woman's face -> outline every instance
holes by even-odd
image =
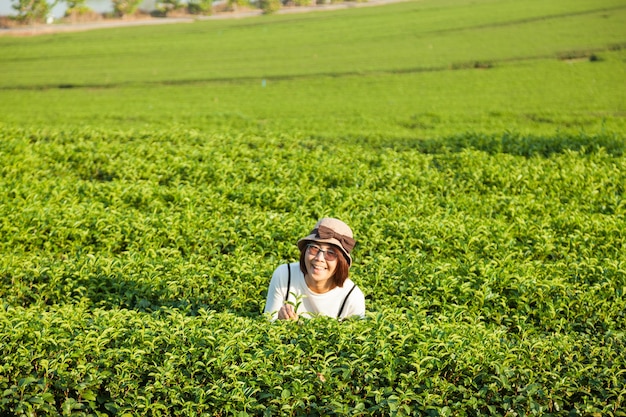
[[[332,245],[321,243],[312,243],[307,246],[304,259],[307,274],[315,284],[322,284],[331,279],[335,272],[337,265],[337,256],[341,256],[339,250]],[[336,255],[334,260],[327,260],[329,252]]]

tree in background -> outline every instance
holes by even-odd
[[[233,11],[237,11],[239,7],[243,7],[250,6],[250,1],[248,0],[227,0],[226,2],[228,6],[228,10]]]
[[[165,16],[171,15],[178,11],[185,13],[185,12],[196,15],[211,15],[213,11],[213,0],[157,0],[155,13],[152,15]]]
[[[260,0],[260,7],[264,14],[271,14],[276,12],[281,9],[281,4],[282,6],[281,0]]]
[[[167,15],[172,12],[177,10],[181,10],[185,8],[185,5],[182,0],[157,0],[156,5],[156,9],[158,13],[163,15]]]
[[[16,20],[23,23],[45,22],[52,9],[58,4],[60,0],[55,0],[49,4],[47,0],[13,0],[13,9],[17,11]]]
[[[86,0],[64,0],[67,6],[65,13],[65,17],[76,15],[80,16],[88,14],[94,12],[90,8],[86,6]]]
[[[190,14],[208,15],[212,14],[213,0],[189,0],[187,7]]]
[[[112,0],[114,14],[120,17],[129,16],[135,14],[138,9],[140,4],[142,0]]]
[[[77,9],[81,8],[86,7],[86,0],[65,0],[66,6],[67,4],[68,9]]]

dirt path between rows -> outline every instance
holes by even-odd
[[[244,10],[233,12],[221,12],[208,16],[170,17],[161,18],[151,17],[132,19],[108,19],[91,22],[78,23],[38,24],[20,27],[0,28],[0,36],[32,36],[65,32],[72,32],[121,27],[185,23],[192,23],[196,21],[247,18],[262,15],[262,11],[258,9]],[[411,0],[370,0],[366,2],[347,2],[335,4],[311,6],[287,7],[282,8],[275,14],[284,14],[303,13],[315,11],[325,11],[364,7],[380,6],[394,3],[405,2]]]

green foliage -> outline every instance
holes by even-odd
[[[136,125],[169,128],[174,125],[210,132],[235,129],[281,132],[292,131],[322,139],[376,137],[398,140],[450,136],[466,132],[498,136],[505,130],[525,135],[553,137],[556,133],[619,134],[625,132],[623,62],[626,57],[623,10],[614,0],[590,1],[482,1],[469,6],[463,1],[435,2],[430,0],[339,11],[268,16],[246,19],[201,20],[192,24],[139,27],[67,34],[23,39],[1,36],[0,114],[4,123],[11,125],[55,126],[60,128],[94,125],[133,129]],[[580,58],[562,60],[565,53]]]
[[[86,5],[86,0],[66,0],[67,8],[65,12],[65,16],[74,18],[76,17],[87,16],[91,14],[96,13]]]
[[[113,10],[114,14],[121,17],[125,16],[129,16],[135,14],[138,9],[140,4],[142,0],[112,0]]]
[[[468,7],[458,0],[445,3],[445,8],[432,8],[441,2],[430,0],[356,9],[307,14],[275,15],[255,25],[248,19],[227,19],[216,21],[199,21],[191,25],[173,25],[125,28],[64,35],[51,44],[46,36],[19,42],[7,37],[1,37],[3,76],[0,80],[0,87],[48,88],[56,86],[117,87],[128,84],[204,82],[217,81],[239,83],[264,77],[277,81],[299,78],[325,78],[380,74],[399,75],[451,71],[455,68],[472,68],[475,62],[492,62],[491,72],[478,68],[471,72],[499,79],[491,86],[500,85],[500,73],[515,68],[524,75],[510,80],[512,87],[523,84],[527,87],[526,94],[518,93],[521,100],[533,99],[537,94],[549,102],[553,98],[534,88],[539,71],[552,79],[557,71],[565,76],[575,73],[581,65],[559,62],[551,68],[531,68],[525,73],[526,66],[542,59],[556,61],[562,54],[574,51],[603,54],[613,49],[621,50],[626,42],[622,23],[626,15],[626,9],[615,7],[622,0],[600,0],[591,4],[588,0],[555,1],[546,6],[544,1],[483,2]],[[36,70],[47,58],[60,64],[43,73]],[[71,59],[74,53],[84,54],[86,58],[79,64]],[[463,84],[459,82],[456,94],[463,94]],[[227,54],[230,59],[214,59]],[[568,94],[574,88],[569,88],[561,94]],[[133,42],[126,41],[132,33]],[[419,17],[419,25],[415,23],[415,16]],[[600,13],[597,8],[609,9]]]
[[[217,21],[26,38],[0,37],[0,115],[0,415],[186,416],[199,415],[359,415],[472,416],[476,415],[625,416],[626,168],[623,92],[623,5],[617,1],[498,1],[427,0],[390,6],[319,14],[261,17],[257,20]],[[364,320],[314,319],[271,323],[262,313],[271,273],[280,264],[298,259],[295,243],[322,215],[341,217],[353,227],[357,240],[351,277],[365,292],[368,314]]]
[[[212,0],[190,0],[187,5],[187,9],[189,13],[193,14],[204,15],[208,15],[212,14],[212,10],[213,2]]]
[[[13,9],[17,12],[16,19],[19,21],[27,23],[41,22],[45,21],[53,8],[58,2],[58,0],[56,0],[49,4],[47,0],[11,0]]]
[[[166,15],[170,12],[182,9],[186,7],[186,1],[184,4],[182,0],[159,0],[156,4],[156,9],[160,12]]]
[[[613,137],[491,138],[457,137],[421,142],[302,141],[298,136],[206,135],[184,130],[143,131],[2,129],[0,227],[1,337],[4,353],[1,410],[17,413],[165,414],[229,413],[315,415],[343,414],[408,415],[539,414],[561,415],[595,413],[618,416],[623,407],[626,264],[624,245],[626,164],[623,139]],[[330,214],[346,219],[358,235],[352,276],[367,293],[368,318],[341,322],[321,318],[290,323],[270,323],[261,313],[271,272],[280,263],[297,257],[295,242],[318,217]]]
[[[260,0],[259,3],[260,7],[264,14],[272,14],[276,12],[281,8],[282,4],[281,0]]]
[[[86,0],[64,0],[65,4],[66,2],[67,7],[71,9],[78,8],[86,7]]]
[[[226,0],[227,8],[228,10],[235,11],[240,7],[250,6],[250,1],[248,0]]]
[[[314,6],[316,3],[316,1],[314,0],[292,0],[292,3],[296,6]]]

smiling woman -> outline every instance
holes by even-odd
[[[355,245],[352,231],[348,225],[338,219],[330,218],[322,218],[309,235],[299,240],[297,244],[300,251],[300,263],[281,265],[275,271],[270,282],[265,309],[265,313],[270,314],[272,319],[288,319],[297,320],[299,316],[308,317],[319,315],[343,318],[365,315],[365,302],[363,293],[349,278],[349,269],[352,264],[351,252]]]

